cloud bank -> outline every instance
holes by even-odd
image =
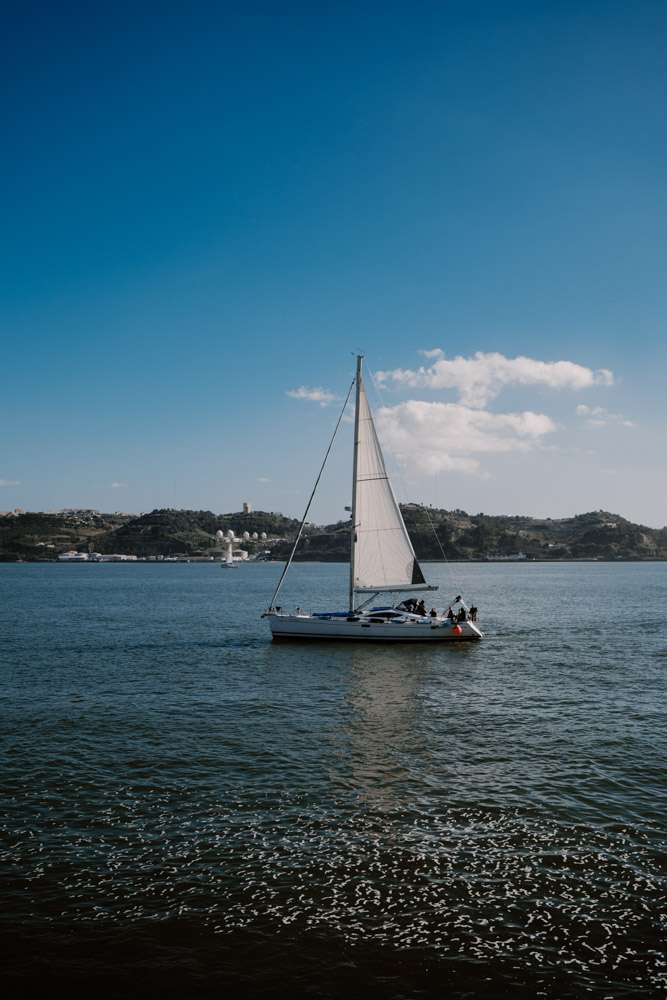
[[[515,451],[527,451],[539,445],[544,436],[556,431],[556,424],[546,415],[529,411],[514,413],[497,414],[456,403],[446,403],[411,400],[392,407],[383,407],[377,411],[376,418],[379,433],[384,444],[404,466],[418,472],[432,475],[442,471],[458,471],[471,474],[480,473],[480,462],[476,455],[505,453]]]
[[[0,478],[0,487],[15,487],[20,485],[20,481]]]
[[[420,352],[430,358],[435,358],[432,365],[415,369],[398,369],[377,372],[376,377],[380,383],[392,383],[413,388],[454,389],[458,391],[460,402],[469,407],[482,408],[498,396],[504,387],[512,385],[538,385],[556,389],[582,390],[597,386],[610,386],[614,383],[613,373],[607,369],[594,370],[570,361],[545,362],[523,356],[508,358],[499,353],[477,352],[471,357],[458,356],[449,360],[438,348]]]

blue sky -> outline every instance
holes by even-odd
[[[2,240],[0,509],[78,506],[137,511],[168,505],[233,511],[246,498],[261,508],[300,513],[336,417],[336,405],[286,395],[301,386],[343,396],[353,372],[352,351],[363,349],[373,370],[387,373],[375,403],[400,498],[484,511],[560,516],[602,507],[654,526],[666,524],[664,443],[667,286],[665,260],[667,144],[665,134],[667,11],[662,3],[562,3],[289,5],[145,4],[96,10],[71,4],[21,7],[6,19],[4,35]],[[349,425],[345,426],[312,517],[336,519],[349,499]],[[517,357],[580,366],[559,380],[554,369],[507,364]],[[482,368],[495,387],[470,403],[469,377]]]

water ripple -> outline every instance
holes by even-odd
[[[0,804],[0,857],[4,873],[6,972],[20,984],[46,974],[84,985],[103,973],[113,995],[127,996],[127,976],[160,985],[160,995],[191,995],[242,984],[255,995],[277,995],[278,987],[333,997],[360,985],[380,996],[431,996],[434,984],[461,997],[503,994],[552,997],[653,995],[664,987],[665,831],[663,630],[630,655],[614,640],[613,623],[633,586],[648,593],[652,581],[634,567],[612,586],[609,567],[592,566],[582,583],[580,567],[535,575],[533,567],[466,567],[477,593],[496,611],[489,644],[451,651],[270,646],[254,612],[273,569],[256,567],[240,575],[244,628],[220,611],[221,588],[209,567],[189,567],[186,578],[156,566],[138,581],[137,568],[114,567],[91,584],[70,570],[67,605],[77,604],[87,637],[68,642],[72,622],[53,613],[51,577],[0,576],[5,585],[3,743],[6,755]],[[566,639],[550,613],[564,578],[571,590],[599,588],[598,619],[585,647]],[[303,590],[337,585],[336,567],[301,567]],[[517,603],[532,614],[535,627],[521,626],[506,598],[509,577]]]

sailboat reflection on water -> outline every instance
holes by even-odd
[[[274,639],[341,639],[365,642],[429,642],[479,640],[484,635],[466,615],[448,618],[444,612],[431,616],[410,610],[414,605],[404,599],[401,604],[369,607],[380,594],[399,595],[406,592],[438,590],[437,586],[427,584],[415,553],[389,480],[367,397],[362,374],[363,356],[358,356],[355,376],[340,414],[312,492],[291,553],[273,595],[270,608],[265,612]],[[351,530],[351,554],[348,611],[285,613],[275,602],[297,548],[310,507],[353,387],[356,391]]]

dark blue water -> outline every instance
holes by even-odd
[[[666,767],[667,567],[663,564],[544,564],[430,567],[448,601],[459,591],[479,606],[486,642],[443,648],[272,644],[259,614],[268,601],[280,567],[258,564],[224,572],[216,565],[0,565],[2,772],[3,968],[17,989],[63,986],[83,996],[216,996],[226,992],[258,996],[481,997],[657,996],[664,972]],[[340,606],[348,571],[342,565],[295,565],[282,603],[325,609]]]

